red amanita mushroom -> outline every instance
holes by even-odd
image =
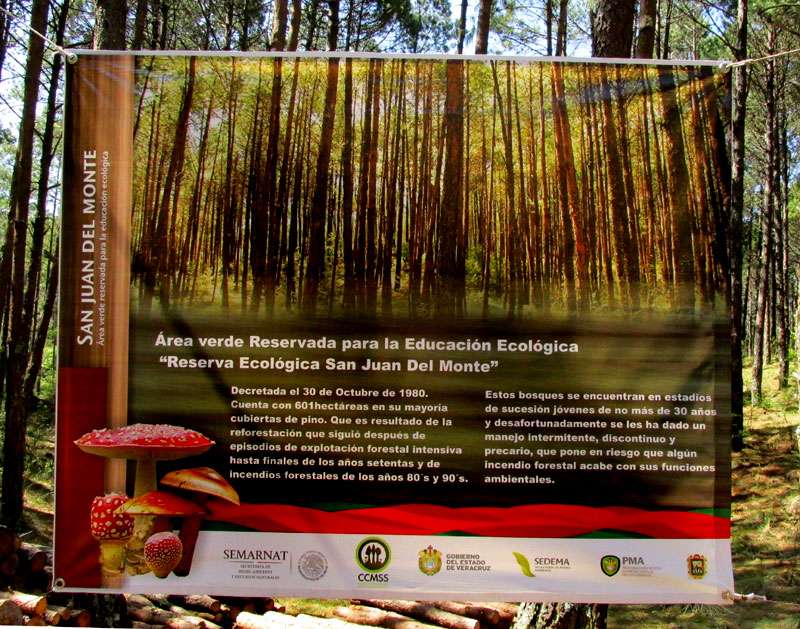
[[[182,552],[182,544],[179,538],[173,532],[164,531],[155,534],[148,538],[144,546],[144,551],[145,561],[157,578],[165,578],[174,568],[180,560]]]
[[[215,497],[239,505],[240,501],[238,494],[230,484],[216,471],[207,467],[176,470],[167,474],[162,478],[161,483],[170,487],[193,492],[193,499],[199,504],[204,505],[210,498]],[[187,576],[190,570],[194,551],[202,520],[202,515],[190,515],[185,518],[179,534],[183,545],[183,555],[180,562],[175,569],[176,576]]]
[[[208,450],[215,443],[197,431],[178,426],[159,424],[133,424],[114,429],[93,430],[74,442],[84,452],[111,458],[133,459],[137,461],[134,497],[156,489],[155,461],[174,459],[200,454]]]
[[[117,508],[117,513],[124,514],[128,516],[154,516],[156,520],[154,533],[172,530],[169,519],[174,516],[180,517],[199,516],[206,513],[206,509],[198,504],[170,492],[162,491],[153,491],[138,497],[128,500]]]
[[[131,424],[120,428],[93,430],[74,442],[83,452],[113,458],[133,459],[137,461],[135,479],[134,496],[139,496],[156,489],[156,461],[181,458],[202,453],[208,450],[215,443],[197,431],[178,426],[170,425]],[[135,574],[139,566],[144,567],[141,551],[145,539],[151,535],[152,522],[141,517],[136,523],[133,539],[129,542],[128,571]]]
[[[132,536],[134,528],[134,519],[129,515],[116,513],[118,508],[129,500],[127,494],[110,494],[97,497],[93,500],[90,511],[90,529],[92,537],[100,543],[100,559],[102,582],[102,587],[115,588],[121,588],[126,555],[125,547],[128,539]]]

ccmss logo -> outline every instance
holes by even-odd
[[[383,572],[388,566],[391,560],[391,551],[389,545],[382,539],[375,537],[370,537],[361,541],[357,547],[356,552],[356,560],[360,568],[364,571],[358,575],[358,581],[364,583],[387,583],[389,580],[389,575]]]

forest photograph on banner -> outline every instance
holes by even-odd
[[[81,55],[68,73],[60,314],[55,575],[65,589],[286,596],[644,603],[729,603],[733,586],[730,550],[730,380],[728,255],[724,239],[730,172],[721,110],[728,87],[713,65],[607,64],[532,58],[333,54]]]

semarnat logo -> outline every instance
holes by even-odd
[[[226,560],[235,561],[281,562],[287,561],[289,552],[285,550],[250,549],[225,549],[222,554]]]

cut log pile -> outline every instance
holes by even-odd
[[[246,598],[226,597],[216,598],[204,595],[194,595],[172,596],[153,594],[144,595],[130,594],[125,596],[127,603],[128,615],[133,627],[141,629],[157,628],[180,629],[230,629],[242,614],[249,614],[259,616],[277,609],[282,612],[283,608],[277,606],[272,598]]]
[[[42,594],[50,589],[52,581],[52,555],[50,549],[45,547],[26,543],[10,529],[4,526],[0,526],[0,585],[18,591]]]
[[[260,615],[244,612],[236,618],[235,629],[270,629],[275,627],[287,629],[350,629],[367,626],[395,629],[424,629],[433,626],[449,629],[508,629],[512,625],[518,609],[517,604],[505,603],[459,602],[446,601],[428,602],[397,600],[369,600],[353,600],[349,607],[337,607],[334,612],[338,618],[320,618],[303,615],[294,616],[270,611]]]

